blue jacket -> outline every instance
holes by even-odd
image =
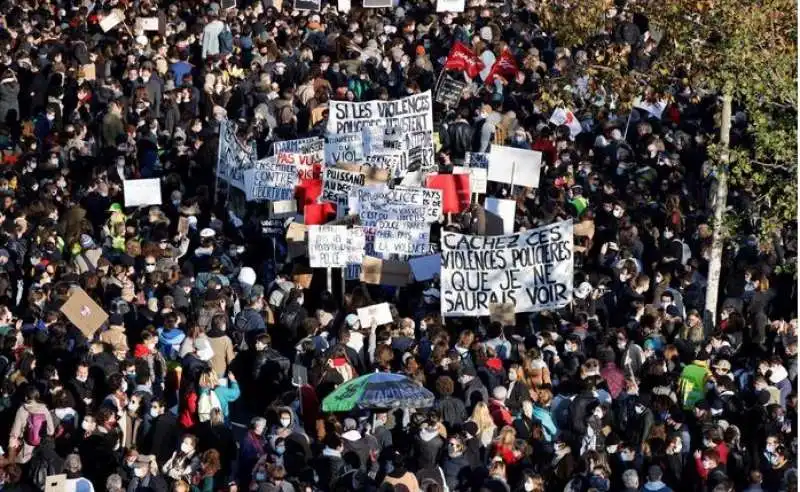
[[[536,421],[537,419],[541,424],[543,429],[546,442],[552,442],[558,432],[558,428],[552,418],[550,411],[544,408],[538,406],[534,406],[532,418]]]
[[[228,423],[229,415],[229,403],[236,400],[240,397],[240,391],[238,383],[235,381],[229,381],[229,387],[221,386],[217,386],[214,391],[220,404],[220,408],[226,423]],[[208,392],[209,390],[205,388],[201,388],[198,394],[198,397]]]

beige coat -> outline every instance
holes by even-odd
[[[45,405],[41,403],[35,402],[24,404],[17,410],[11,430],[10,435],[12,441],[16,440],[21,446],[17,452],[16,461],[19,463],[27,463],[31,458],[35,448],[24,441],[28,421],[29,414],[44,414],[46,422],[46,432],[48,436],[53,436],[55,431],[55,426],[52,416]]]
[[[99,337],[100,341],[111,345],[115,351],[128,351],[128,346],[126,333],[124,327],[113,326],[101,333]]]
[[[223,376],[235,356],[232,340],[226,335],[217,337],[209,336],[208,340],[214,352],[214,355],[210,361],[211,366],[218,376]]]

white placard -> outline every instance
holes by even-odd
[[[360,263],[363,258],[364,246],[364,237],[363,232],[360,228],[349,230],[344,226],[310,225],[308,229],[308,251],[311,268],[344,268],[350,263]]]
[[[464,11],[465,7],[465,0],[436,0],[437,6],[437,12],[454,12],[459,13]]]
[[[570,130],[570,136],[573,140],[578,134],[582,132],[582,128],[579,120],[577,119],[572,111],[561,108],[557,108],[552,113],[549,122],[557,126],[566,125]]]
[[[328,167],[324,169],[323,186],[321,200],[326,201],[331,201],[337,203],[346,203],[350,194],[351,190],[364,186],[366,178],[364,173],[348,171],[343,169]]]
[[[357,309],[357,312],[362,328],[370,328],[374,322],[376,326],[384,324],[392,323],[393,319],[390,308],[388,303],[382,303],[373,305]]]
[[[423,221],[414,221],[383,219],[377,221],[374,239],[374,250],[380,253],[413,256],[427,254],[430,250],[430,225]]]
[[[327,132],[333,134],[360,132],[367,127],[378,127],[399,128],[402,133],[415,132],[433,132],[432,100],[430,91],[391,101],[380,101],[352,102],[335,100],[330,101],[329,117],[327,127]]]
[[[377,169],[388,170],[393,178],[404,176],[407,169],[407,158],[404,151],[383,150],[366,156],[364,162],[366,166]]]
[[[513,200],[500,199],[492,197],[486,197],[484,207],[487,212],[491,212],[501,218],[503,222],[503,234],[513,234],[514,230],[516,207],[516,202]]]
[[[296,168],[298,177],[301,180],[319,179],[319,174],[324,158],[324,149],[320,149],[315,151],[306,153],[282,152],[277,155],[277,164],[294,166]]]
[[[563,221],[512,235],[488,236],[465,235],[449,232],[442,232],[441,275],[440,286],[442,315],[447,316],[489,316],[491,304],[513,303],[516,313],[533,312],[564,307],[572,300],[573,286],[573,226],[571,221]]]
[[[346,13],[350,11],[351,7],[351,0],[338,0],[337,3],[337,9],[339,13]]]
[[[487,180],[492,181],[513,184],[513,185],[534,188],[538,188],[540,178],[542,154],[541,152],[504,146],[492,145],[489,155],[489,162]]]
[[[340,162],[347,163],[361,163],[364,159],[364,145],[362,133],[356,132],[334,135],[328,135],[325,144],[325,165],[332,166]]]
[[[440,274],[441,268],[441,254],[435,254],[433,255],[417,257],[409,259],[409,263],[414,279],[418,282],[420,282],[432,279]]]
[[[397,185],[393,190],[383,187],[368,187],[355,189],[351,192],[348,204],[352,213],[360,213],[362,203],[367,205],[373,210],[386,210],[388,218],[404,220],[397,216],[388,216],[394,210],[410,210],[421,207],[425,222],[437,222],[441,216],[442,204],[442,191],[425,188],[411,188]]]
[[[273,145],[273,154],[276,156],[283,152],[292,153],[308,153],[320,151],[320,150],[324,151],[324,139],[317,137],[309,137],[307,138],[274,142]]]
[[[125,202],[125,207],[130,207],[156,205],[162,205],[160,178],[152,178],[148,179],[125,180],[123,183],[123,190]]]
[[[139,19],[140,25],[143,31],[159,31],[159,24],[158,17],[144,17]]]
[[[273,201],[271,204],[271,217],[276,218],[283,218],[294,217],[297,212],[297,204],[296,200],[292,199],[291,200],[279,201]]]
[[[668,102],[664,100],[659,100],[654,103],[644,100],[640,97],[634,98],[633,105],[634,107],[648,112],[654,116],[658,119],[661,119],[662,115],[668,104]]]
[[[107,32],[112,29],[120,23],[124,21],[124,15],[119,9],[114,9],[110,14],[102,19],[99,24],[103,32]]]

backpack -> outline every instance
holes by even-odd
[[[226,25],[223,29],[218,36],[219,52],[223,54],[229,54],[233,52],[233,45],[234,39],[230,28]]]
[[[29,413],[28,416],[25,429],[24,439],[26,443],[32,446],[38,446],[41,442],[41,434],[43,426],[46,424],[46,415],[43,413]]]
[[[35,486],[39,490],[44,490],[46,485],[47,477],[49,476],[58,474],[60,470],[56,470],[51,461],[39,456],[38,459],[31,463],[28,474],[29,479],[31,484]]]

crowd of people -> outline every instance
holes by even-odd
[[[343,12],[324,1],[319,11],[297,11],[287,3],[243,0],[232,6],[212,2],[3,0],[0,5],[0,204],[0,435],[7,436],[0,461],[0,488],[10,491],[43,490],[60,474],[63,490],[325,492],[356,490],[409,492],[474,491],[786,491],[797,490],[797,296],[792,267],[797,261],[796,223],[764,238],[757,220],[743,222],[725,245],[717,316],[704,311],[716,177],[708,145],[714,140],[718,99],[678,83],[674,88],[662,113],[617,111],[614,93],[599,96],[586,66],[599,53],[627,54],[631,68],[644,68],[660,51],[645,18],[626,0],[609,1],[608,30],[577,46],[564,46],[541,26],[534,2],[470,0],[464,13],[440,13],[427,1]],[[394,99],[434,89],[449,51],[456,41],[470,48],[485,65],[469,82],[457,106],[434,108],[439,138],[435,160],[446,174],[470,152],[486,152],[498,144],[542,151],[544,170],[537,190],[491,186],[490,194],[517,199],[515,231],[574,218],[575,262],[573,301],[565,309],[518,314],[513,325],[482,318],[441,318],[437,280],[396,288],[348,281],[344,292],[331,292],[320,274],[305,288],[292,274],[304,258],[287,257],[287,245],[263,234],[264,204],[251,203],[235,213],[214,193],[220,121],[237,121],[238,137],[266,157],[273,142],[325,134],[326,108],[330,100]],[[401,373],[436,394],[433,407],[322,412],[321,400],[346,381],[374,371]],[[572,91],[571,105],[582,131],[552,124],[539,96],[543,85],[559,77]],[[78,286],[110,315],[101,329],[87,335],[60,310]],[[125,208],[122,180],[153,177],[161,179],[162,206]],[[479,199],[466,211],[433,225],[433,243],[441,230],[485,234],[485,214]],[[380,302],[391,302],[393,323],[362,327],[356,310]],[[519,73],[484,84],[494,62],[508,52],[517,60]],[[732,188],[728,206],[747,215],[756,197],[748,187]],[[732,145],[749,146],[747,114],[735,111]],[[108,28],[107,19],[119,11],[121,21]]]

